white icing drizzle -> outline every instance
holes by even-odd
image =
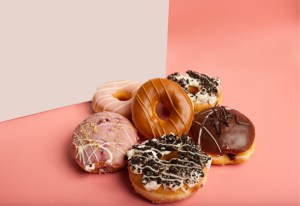
[[[155,190],[162,185],[164,189],[170,189],[174,191],[181,188],[184,191],[184,185],[191,188],[204,176],[203,168],[209,168],[211,163],[211,158],[206,154],[198,150],[192,139],[184,134],[181,139],[180,139],[172,134],[166,135],[158,139],[153,139],[145,141],[142,144],[136,145],[126,153],[129,161],[129,167],[132,172],[136,174],[143,174],[142,183],[145,189],[150,191]],[[172,152],[177,152],[177,157],[173,157],[172,159],[166,160],[160,159],[165,155],[169,154]]]
[[[125,80],[119,80],[121,81],[108,82],[97,88],[92,101],[92,105],[95,112],[105,111],[109,111],[118,113],[128,118],[130,118],[131,114],[131,106],[133,98],[136,92],[139,88],[140,87],[140,83],[135,81]],[[131,97],[127,100],[119,100],[116,96],[115,98],[114,94],[119,92],[123,92],[130,93]]]
[[[123,104],[122,104],[114,109],[113,110],[112,112],[116,112],[120,110],[121,108],[125,107],[130,104],[132,104],[132,99],[131,99],[127,101]]]
[[[85,170],[89,172],[93,171],[95,168],[95,163],[91,164],[89,164],[85,165]]]
[[[119,149],[120,146],[124,145],[128,148],[131,148],[136,141],[132,141],[136,136],[134,129],[118,121],[113,117],[109,115],[109,112],[107,112],[105,117],[109,118],[109,122],[105,120],[99,124],[96,120],[92,121],[86,120],[79,125],[79,129],[73,133],[73,139],[72,143],[75,147],[75,157],[83,166],[86,171],[90,172],[96,169],[96,164],[100,162],[98,155],[103,152],[106,153],[107,157],[104,163],[105,166],[111,166],[113,161],[114,155],[113,156],[114,150],[126,156],[126,151]],[[111,128],[115,128],[124,132],[124,133],[130,142],[122,141],[116,141],[116,137],[110,140],[92,138],[92,133],[97,133],[99,129],[104,126],[111,126]],[[106,172],[102,168],[102,172]],[[131,134],[128,133],[129,130]],[[100,168],[99,171],[101,173]]]
[[[203,122],[197,121],[197,119],[196,117],[193,123],[198,125],[200,126],[197,141],[197,143],[200,149],[202,149],[201,140],[203,130],[205,130],[209,136],[213,141],[217,147],[221,155],[222,151],[222,150],[217,140],[208,128],[205,126],[208,120],[212,114],[216,113],[220,113],[220,110],[226,111],[230,111],[232,109],[227,107],[222,106],[220,107],[216,107],[210,108],[205,111],[201,112],[201,116],[202,115],[206,114],[202,121]],[[236,118],[236,124],[246,125],[249,126],[249,124],[247,123],[242,122],[238,122]],[[234,115],[230,117],[234,119]],[[222,124],[219,119],[219,124]],[[228,115],[227,118],[229,117]]]

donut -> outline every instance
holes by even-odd
[[[195,118],[189,133],[190,137],[194,138],[195,142],[199,145],[200,149],[209,154],[212,158],[212,164],[221,165],[242,163],[249,159],[254,151],[255,143],[255,129],[253,124],[245,115],[234,109],[223,106],[212,107],[199,113]]]
[[[141,85],[134,98],[132,106],[132,119],[139,133],[147,139],[149,139],[162,136],[164,134],[170,134],[171,132],[176,135],[180,136],[184,133],[188,132],[192,123],[194,114],[193,109],[193,104],[190,99],[187,95],[181,88],[178,84],[168,79],[156,78],[157,79],[152,79]],[[168,111],[169,115],[165,118],[164,118],[158,114],[157,109],[159,105],[160,105]]]
[[[124,159],[128,150],[135,144],[139,138],[135,129],[130,121],[121,115],[113,112],[100,112],[92,115],[87,118],[76,127],[73,133],[73,138],[71,146],[71,154],[79,166],[84,170],[90,173],[108,173],[118,171],[126,165],[126,161]]]
[[[113,81],[105,83],[97,89],[97,90],[93,97],[92,102],[92,106],[94,111],[97,112],[107,111],[119,113],[129,119],[131,119],[131,106],[133,99],[134,96],[141,84],[138,82],[127,80],[129,81]]]
[[[135,145],[132,149],[127,152],[129,177],[135,192],[139,194],[154,203],[161,203],[178,201],[189,197],[205,184],[208,170],[209,170],[211,162],[211,158],[205,153],[199,150],[192,139],[184,134],[181,138],[172,134],[165,135],[160,138],[155,138],[145,141],[138,145]]]
[[[195,71],[188,70],[185,75],[180,74],[176,72],[167,76],[167,78],[179,84],[192,100],[194,104],[194,108],[195,114],[203,110],[220,104],[222,98],[222,94],[220,88],[220,78],[210,77],[204,74],[201,74]]]

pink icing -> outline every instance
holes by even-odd
[[[73,134],[73,155],[77,163],[84,169],[89,172],[97,172],[102,173],[117,170],[125,166],[126,163],[124,158],[128,150],[131,149],[133,145],[137,143],[138,137],[136,130],[130,121],[121,115],[111,112],[100,112],[93,115],[84,120],[81,124],[77,126]]]
[[[116,81],[108,82],[99,87],[94,95],[92,104],[95,112],[105,111],[109,111],[114,112],[121,114],[127,118],[131,119],[131,107],[134,95],[135,95],[141,84],[141,83],[133,81],[127,80],[123,80],[119,81]],[[114,92],[115,93],[119,91],[125,91],[131,94],[131,98],[125,101],[121,101],[113,96]]]

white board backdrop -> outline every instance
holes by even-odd
[[[17,1],[0,1],[0,93],[1,97],[0,106],[0,121],[6,120],[91,100],[96,88],[106,81],[128,79],[137,80],[142,82],[154,77],[165,77],[168,11],[168,0],[111,0],[103,1],[49,0],[45,1],[33,0]]]

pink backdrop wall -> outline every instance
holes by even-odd
[[[298,2],[294,0],[266,0],[242,1],[234,0],[224,1],[220,0],[202,1],[193,0],[187,1],[174,1],[170,2],[169,28],[167,62],[167,73],[192,69],[221,78],[223,91],[223,104],[237,109],[246,114],[255,124],[257,144],[255,153],[250,161],[243,165],[230,167],[212,167],[207,185],[200,199],[207,205],[299,205],[299,187],[299,63]],[[212,193],[218,198],[212,198]]]
[[[236,166],[212,167],[206,185],[194,196],[184,201],[167,205],[299,205],[299,112],[298,29],[298,1],[275,0],[255,1],[222,0],[202,1],[178,1],[170,0],[167,73],[192,69],[222,78],[223,103],[244,112],[255,123],[257,143],[256,150],[252,158],[244,164]],[[0,123],[0,205],[114,205],[122,203],[122,205],[152,205],[134,193],[125,170],[114,174],[104,175],[90,175],[79,170],[69,156],[68,148],[73,130],[78,123],[92,113],[90,102],[71,106],[5,122]]]

